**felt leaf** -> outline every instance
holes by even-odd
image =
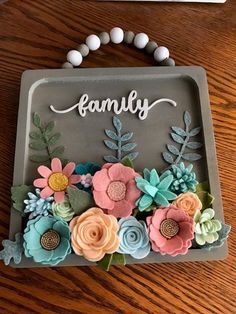
[[[185,137],[187,134],[186,133],[182,128],[173,126],[172,129],[175,133],[183,137]]]
[[[42,139],[42,137],[41,133],[32,131],[32,132],[29,133],[30,138],[34,140]]]
[[[184,114],[184,121],[186,126],[189,127],[191,123],[191,116],[189,112],[187,111],[185,111]]]
[[[191,161],[195,161],[201,159],[202,156],[200,154],[194,153],[186,153],[182,155],[182,157],[184,160]]]
[[[5,265],[9,265],[9,264],[12,258],[15,264],[19,264],[21,261],[22,254],[24,250],[23,245],[23,236],[21,233],[17,233],[16,235],[15,233],[15,241],[7,240],[3,240],[2,242],[4,249],[0,251],[0,260],[3,260]]]
[[[167,144],[167,147],[169,151],[175,155],[177,155],[178,157],[179,153],[180,153],[178,148],[173,145],[171,145]]]
[[[113,255],[114,254],[106,254],[101,260],[97,262],[97,264],[101,269],[105,271],[109,271],[110,266],[112,261]]]
[[[197,149],[202,147],[202,143],[198,142],[189,142],[185,145],[189,148],[192,149]]]
[[[25,213],[23,212],[25,207],[24,200],[28,198],[28,193],[34,191],[34,187],[33,186],[21,185],[19,186],[12,186],[11,189],[11,198],[13,202],[13,208],[20,212],[22,216]]]
[[[122,124],[119,118],[115,116],[113,118],[113,124],[117,131],[119,132],[121,130],[122,126]]]
[[[50,146],[55,145],[58,140],[60,139],[61,135],[60,133],[56,133],[51,137],[50,138],[48,141],[48,145]]]
[[[198,183],[196,187],[196,192],[205,191],[210,192],[209,185],[208,181],[203,181],[205,182]]]
[[[136,143],[128,143],[124,145],[121,147],[121,150],[125,152],[133,150],[137,145]]]
[[[138,157],[139,153],[140,152],[133,152],[131,153],[130,153],[123,157],[124,158],[128,158],[132,161]]]
[[[103,157],[105,161],[109,162],[110,163],[117,163],[120,161],[114,156],[110,156],[112,155],[108,156],[105,156]]]
[[[171,154],[167,152],[163,152],[162,154],[163,158],[167,163],[171,164],[175,161],[174,160]]]
[[[50,159],[50,157],[46,155],[30,155],[29,158],[31,161],[39,163],[43,163],[49,161]]]
[[[70,204],[76,215],[79,215],[88,209],[94,206],[95,206],[95,204],[93,198],[91,194],[85,191],[75,188],[68,187],[67,190],[67,192]]]
[[[55,124],[55,122],[54,121],[50,121],[45,128],[45,133],[47,134],[51,133],[54,128]]]
[[[128,132],[130,133],[126,133],[121,136],[121,141],[127,141],[131,139],[133,135],[133,132]]]
[[[183,144],[184,143],[184,139],[180,136],[174,133],[171,133],[171,137],[172,137],[174,141],[180,144]]]
[[[231,226],[226,224],[221,223],[223,224],[222,225],[221,229],[217,232],[218,234],[218,239],[214,242],[212,244],[208,244],[208,243],[202,246],[201,248],[203,248],[209,251],[211,251],[213,249],[219,248],[223,246],[223,245],[227,239],[229,235],[231,228]]]
[[[54,158],[59,156],[63,154],[65,149],[64,146],[59,146],[57,147],[53,150],[51,154],[51,158]]]
[[[39,140],[40,141],[31,142],[29,145],[30,148],[36,150],[40,150],[38,151],[44,150],[47,146],[48,145],[44,142]]]
[[[123,158],[121,162],[123,165],[134,169],[134,166],[133,161],[126,157],[124,158]]]
[[[193,129],[189,132],[189,136],[192,136],[190,137],[195,136],[200,133],[201,129],[201,127],[197,127]]]
[[[118,140],[119,138],[119,137],[115,132],[111,130],[105,129],[105,134],[110,138],[114,140]]]
[[[210,207],[214,200],[214,198],[211,194],[206,191],[197,191],[196,193],[200,200],[202,204],[202,208],[203,210]]]
[[[118,146],[114,143],[108,140],[104,140],[105,145],[109,148],[113,150],[118,150]]]
[[[123,254],[122,254],[115,252],[114,254],[113,252],[112,263],[113,264],[126,265],[125,255]]]
[[[33,116],[33,124],[38,128],[42,127],[41,126],[41,120],[39,115],[36,111]]]

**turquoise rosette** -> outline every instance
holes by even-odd
[[[34,219],[28,221],[26,228],[25,228],[23,237],[24,239],[23,248],[24,246],[24,252],[26,257],[32,257],[35,262],[40,263],[46,265],[56,265],[60,262],[64,260],[67,255],[71,253],[70,236],[70,232],[68,224],[60,217],[48,216],[39,216]]]
[[[130,254],[134,259],[140,259],[144,258],[148,255],[150,251],[150,247],[148,234],[146,225],[144,221],[138,221],[135,217],[131,216],[132,217],[122,218],[118,222],[120,227],[118,233],[120,241],[120,245],[118,251],[118,253],[126,254]]]

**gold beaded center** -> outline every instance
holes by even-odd
[[[67,176],[62,173],[52,173],[49,178],[48,180],[48,184],[51,189],[56,192],[64,191],[68,186],[69,185],[69,181]]]
[[[169,239],[175,236],[179,231],[179,226],[177,222],[175,220],[171,219],[166,219],[164,220],[163,220],[160,226],[160,231],[161,233],[165,238]]]
[[[50,229],[44,233],[41,237],[40,242],[43,249],[50,251],[55,249],[59,246],[60,242],[60,237],[59,233],[52,229]]]

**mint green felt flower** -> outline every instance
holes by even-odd
[[[162,174],[160,177],[155,169],[152,169],[150,172],[148,169],[144,169],[143,173],[145,178],[139,177],[135,178],[137,188],[143,192],[144,194],[137,200],[136,204],[141,212],[148,208],[154,203],[160,206],[169,206],[169,200],[173,200],[176,198],[176,194],[170,191],[169,188],[173,180],[173,175],[165,175],[164,178]]]
[[[66,196],[64,202],[60,203],[55,203],[55,201],[52,205],[52,212],[54,216],[58,216],[62,218],[66,221],[70,221],[73,217],[75,213],[71,206],[69,201],[67,197]]]
[[[218,240],[219,239],[219,235],[217,232],[221,230],[222,226],[221,222],[219,220],[215,219],[214,220],[215,212],[212,208],[208,208],[203,211],[202,212],[198,210],[196,211],[194,216],[195,226],[195,239],[196,243],[200,245],[204,245],[206,243],[212,243]]]
[[[23,243],[25,255],[27,257],[32,257],[35,262],[41,263],[45,265],[55,265],[64,260],[67,255],[71,253],[70,236],[70,232],[69,227],[65,221],[61,217],[45,216],[37,216],[35,219],[29,220],[25,229],[23,237],[25,242]]]

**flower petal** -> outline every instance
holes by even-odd
[[[53,259],[61,257],[64,257],[65,258],[68,253],[69,250],[68,250],[70,247],[70,243],[66,238],[62,238],[60,243],[58,247],[54,250],[53,251],[53,257],[52,257]]]
[[[34,249],[40,249],[41,247],[40,240],[41,236],[37,231],[34,226],[35,225],[31,225],[30,230],[23,235],[23,237],[25,241],[27,250]]]
[[[52,195],[54,192],[50,187],[46,186],[40,193],[41,198],[45,199]]]
[[[104,257],[105,253],[103,250],[97,250],[92,249],[88,250],[83,250],[83,254],[84,258],[85,258],[90,261],[95,262],[100,260]]]
[[[141,259],[146,257],[150,252],[150,244],[147,245],[138,249],[133,253],[132,252],[131,256],[136,259]]]
[[[79,175],[71,175],[69,178],[69,185],[72,185],[80,182],[81,178],[81,176]]]
[[[123,183],[127,183],[131,180],[134,179],[137,174],[135,172],[132,168],[128,167],[125,166],[119,163],[116,163],[108,169],[108,174],[111,180],[118,181],[122,181]]]
[[[177,250],[179,254],[180,253],[182,248],[183,248],[183,243],[182,239],[178,236],[176,236],[168,240],[167,241],[165,245],[161,247],[161,251],[167,254],[171,255],[175,253]]]
[[[156,246],[159,248],[163,247],[167,243],[167,239],[163,236],[162,235],[158,229],[154,228],[154,226],[152,225],[150,225],[149,234],[150,239],[154,242],[155,242]]]
[[[189,217],[190,218],[183,210],[173,207],[175,206],[171,206],[170,205],[169,210],[167,214],[167,218],[169,218],[175,220],[176,222],[189,221]]]
[[[134,180],[132,180],[128,182],[126,186],[126,192],[125,199],[131,203],[131,204],[135,205],[136,200],[140,197],[141,193],[138,189],[137,190],[136,184]]]
[[[76,166],[74,162],[69,162],[64,168],[62,171],[64,175],[67,175],[65,176],[70,177],[74,171],[75,167]]]
[[[47,181],[48,180],[44,178],[41,178],[34,180],[33,184],[35,187],[42,188],[46,187],[48,183]]]
[[[112,210],[109,210],[109,207],[108,209],[108,213],[118,218],[125,217],[127,217],[131,215],[132,213],[132,209],[134,208],[129,202],[124,199],[118,202],[114,202],[114,206]]]
[[[95,173],[94,177],[93,175],[92,184],[93,184],[94,190],[99,191],[106,191],[110,182],[110,180],[108,176],[108,171],[107,169],[103,169]]]
[[[193,223],[187,222],[180,222],[179,225],[180,229],[178,233],[178,236],[182,238],[183,242],[183,245],[186,246],[187,241],[193,239],[194,237],[193,227]]]
[[[44,234],[47,230],[51,229],[53,225],[53,221],[57,220],[53,217],[47,216],[42,216],[44,217],[40,217],[40,218],[34,225],[34,226],[36,230],[40,235]]]
[[[62,221],[57,221],[53,226],[53,230],[57,231],[60,235],[61,239],[63,236],[63,238],[70,239],[70,231],[68,225],[63,223]]]
[[[114,204],[115,202],[110,199],[105,191],[98,191],[94,190],[93,192],[93,196],[96,204],[100,207],[105,209],[112,210],[114,208]]]
[[[62,166],[61,162],[59,158],[53,158],[51,162],[51,166],[52,172],[62,172]]]
[[[61,192],[55,192],[54,194],[54,198],[56,203],[60,203],[64,202],[65,196],[65,192],[63,191],[59,191]]]
[[[49,168],[43,165],[42,165],[37,168],[39,169],[37,169],[39,174],[43,177],[47,179],[51,174],[52,172]]]
[[[153,216],[152,217],[152,223],[155,227],[156,228],[159,230],[160,228],[160,226],[163,220],[166,219],[169,208],[161,208],[157,210],[156,210]]]
[[[53,255],[53,251],[49,251],[42,249],[38,249],[40,250],[29,250],[30,255],[32,256],[35,262],[47,262],[45,261],[49,262],[51,259]]]

